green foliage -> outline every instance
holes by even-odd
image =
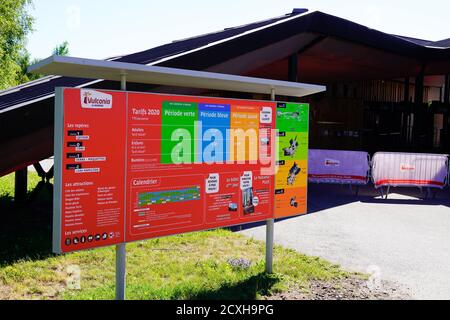
[[[64,56],[70,55],[69,54],[69,45],[68,41],[64,41],[63,43],[55,47],[53,51],[53,55]]]
[[[28,12],[28,7],[32,4],[31,0],[0,0],[0,90],[16,85],[29,80],[24,70],[24,64],[30,61],[25,48],[26,40],[26,36],[32,31],[33,19]]]
[[[31,59],[29,52],[25,52],[21,58],[20,57],[19,63],[21,70],[20,74],[19,75],[18,84],[25,83],[31,81],[36,80],[42,77],[42,75],[28,72],[28,67],[40,61],[38,60],[40,59]]]

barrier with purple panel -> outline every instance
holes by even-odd
[[[334,150],[329,150],[311,149],[309,152],[309,183],[316,183],[339,184],[345,184],[350,186],[355,185],[357,186],[357,195],[360,185],[367,185],[370,179],[370,157],[367,152]]]

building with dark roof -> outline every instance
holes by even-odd
[[[115,61],[180,68],[320,84],[327,85],[327,92],[302,99],[312,104],[311,123],[311,148],[363,150],[371,152],[383,150],[434,152],[450,152],[449,84],[450,64],[450,40],[431,41],[384,33],[347,20],[320,12],[309,12],[303,9],[295,9],[291,14],[178,41],[140,52],[108,59]],[[119,83],[97,79],[84,79],[50,76],[0,92],[0,176],[17,170],[53,155],[53,129],[54,89],[59,86],[119,89]],[[171,88],[129,83],[128,89],[134,91],[211,95],[246,98],[268,98],[258,95],[194,90],[187,88]],[[277,97],[282,101],[288,97]]]

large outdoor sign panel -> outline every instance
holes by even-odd
[[[308,127],[309,107],[304,104],[241,100],[110,91],[99,91],[79,89],[58,89],[56,94],[54,252],[68,252],[188,232],[242,224],[276,218],[287,217],[306,213],[307,185]]]
[[[307,192],[308,170],[309,112],[309,107],[307,104],[285,103],[276,103],[276,129],[278,138],[277,153],[277,168],[275,176],[275,187],[274,212],[275,218],[281,218],[299,215],[307,213]]]

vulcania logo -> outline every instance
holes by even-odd
[[[325,159],[325,166],[330,167],[338,167],[340,166],[340,162],[339,160],[331,159]]]
[[[400,170],[403,171],[415,171],[416,169],[416,167],[415,166],[410,164],[402,163],[400,166]]]
[[[92,90],[89,90],[81,89],[81,102],[82,108],[93,109],[111,109],[112,107],[112,95]]]

